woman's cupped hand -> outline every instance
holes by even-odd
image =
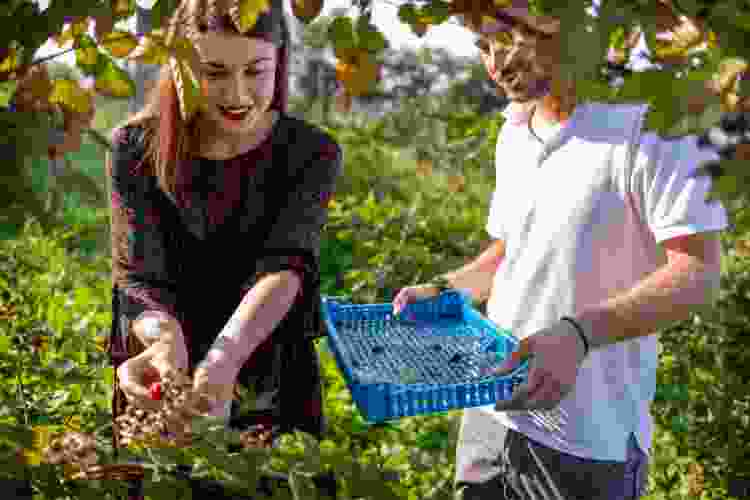
[[[167,342],[155,342],[141,353],[132,357],[120,365],[117,370],[119,386],[129,403],[138,408],[157,412],[162,406],[161,398],[154,397],[153,384],[160,383],[167,375],[178,376],[187,376],[187,353],[180,353],[185,349]]]
[[[188,376],[189,362],[186,344],[180,328],[175,320],[156,315],[147,315],[134,322],[132,332],[147,349],[130,358],[118,367],[117,374],[119,385],[129,404],[145,410],[158,411],[163,403],[152,385],[162,382],[168,374],[178,381]]]

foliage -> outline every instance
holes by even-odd
[[[101,241],[98,254],[82,255],[78,243],[106,227],[106,210],[94,218],[51,231],[62,222],[34,194],[32,168],[51,130],[65,126],[59,113],[0,111],[3,157],[18,160],[3,162],[0,215],[7,220],[22,221],[35,212],[44,226],[29,222],[18,239],[0,242],[0,473],[7,477],[30,477],[43,498],[100,498],[123,485],[94,481],[65,482],[60,467],[38,463],[38,445],[66,423],[97,434],[102,460],[114,460],[108,442],[112,373],[101,347],[111,320],[108,251]],[[389,301],[398,288],[457,267],[482,249],[485,207],[493,184],[493,153],[500,118],[468,109],[445,108],[451,94],[442,99],[419,96],[403,103],[400,112],[379,120],[337,113],[322,123],[345,148],[346,172],[326,229],[321,259],[324,294],[351,296],[355,302]],[[714,124],[722,110],[742,105],[748,25],[746,3],[682,1],[675,7],[692,18],[700,36],[689,25],[671,22],[657,2],[606,1],[598,19],[584,13],[590,1],[536,2],[534,8],[560,15],[564,26],[591,24],[594,30],[570,29],[563,47],[587,47],[566,60],[583,96],[610,101],[652,101],[654,108],[648,126],[665,132],[702,131]],[[739,210],[743,203],[731,203],[738,210],[734,234],[723,237],[728,256],[718,305],[662,332],[657,398],[652,408],[657,424],[646,500],[747,497],[737,486],[750,466],[744,447],[749,431],[745,344],[748,275],[744,237],[750,228]],[[450,498],[458,413],[404,419],[391,425],[369,426],[363,422],[323,341],[319,347],[325,379],[325,410],[329,418],[329,433],[319,445],[307,435],[287,436],[273,454],[246,452],[227,455],[225,447],[237,437],[204,423],[203,440],[190,449],[132,449],[119,459],[140,458],[149,465],[145,493],[155,499],[179,496],[185,484],[166,473],[168,463],[196,463],[198,473],[249,491],[260,469],[285,471],[292,476],[296,496],[306,498],[310,472],[330,468],[339,475],[342,498]],[[140,37],[115,30],[114,23],[133,14],[135,0],[54,1],[42,14],[28,0],[12,0],[0,5],[0,103],[12,104],[20,70],[33,62],[33,53],[51,36],[74,45],[78,70],[96,80],[95,92],[114,97],[129,97],[134,87],[127,74],[116,71],[114,61],[134,52],[134,39],[143,52],[140,60],[173,55],[154,35]],[[658,65],[649,71],[631,71],[616,85],[596,71],[609,47],[629,51],[622,40],[640,24]],[[365,62],[379,61],[386,48],[369,21],[370,2],[365,1],[351,28],[323,32],[341,56],[356,47]],[[56,75],[48,96],[56,95],[62,112],[84,108],[95,98],[90,90],[73,85],[67,75]],[[465,9],[467,2],[444,4],[433,0],[401,16],[418,32],[446,20],[445,10]],[[706,81],[718,96],[697,112],[686,97],[703,90]],[[742,202],[745,189],[734,184],[740,173],[735,163],[720,187]],[[162,26],[177,2],[157,0],[154,30]],[[661,43],[655,35],[663,25],[684,27],[671,43]],[[83,23],[89,16],[98,20],[95,39],[83,33]],[[19,463],[17,449],[24,448],[26,465]],[[253,9],[240,12],[245,27]]]
[[[69,230],[57,231],[53,238],[44,236],[37,224],[30,222],[25,227],[23,239],[4,241],[0,247],[0,307],[4,319],[0,323],[0,370],[2,377],[0,388],[0,420],[5,427],[2,436],[4,442],[33,427],[57,431],[77,421],[76,426],[88,431],[109,423],[106,414],[110,406],[112,371],[102,346],[111,317],[108,285],[109,267],[107,259],[100,257],[86,263],[74,260],[65,248],[65,243],[76,236]],[[26,449],[32,448],[24,439]]]
[[[56,61],[50,61],[46,63],[47,71],[51,80],[64,79],[78,80],[82,77],[81,71],[76,68],[66,64]]]
[[[111,369],[96,340],[110,326],[108,256],[84,260],[65,248],[75,231],[46,236],[36,224],[28,224],[21,237],[0,246],[2,313],[7,321],[0,323],[0,387],[4,428],[2,432],[4,464],[14,461],[16,446],[31,449],[30,425],[35,425],[37,439],[76,419],[84,432],[99,429],[99,454],[109,461],[107,431],[111,390]],[[739,236],[724,238],[727,257],[719,305],[661,333],[658,396],[652,408],[657,424],[651,461],[649,499],[728,498],[727,492],[749,466],[741,444],[750,430],[747,420],[748,385],[742,366],[746,362],[742,340],[745,324],[747,271]],[[140,457],[155,465],[145,484],[146,493],[154,499],[164,498],[168,489],[185,488],[158,465],[186,461],[198,464],[198,474],[244,489],[253,484],[248,472],[264,466],[279,472],[302,471],[298,484],[306,484],[305,474],[330,468],[340,476],[340,498],[450,498],[459,412],[405,419],[386,425],[368,426],[356,410],[342,377],[323,341],[319,347],[324,378],[325,408],[330,430],[319,445],[304,435],[287,436],[276,454],[250,453],[228,456],[222,453],[224,439],[232,441],[234,435],[205,429],[205,443],[186,450],[146,449],[128,451],[125,457]],[[449,207],[453,217],[434,208],[448,191],[433,180],[423,188],[422,201],[433,210],[418,209],[414,219],[426,221],[402,241],[397,230],[405,224],[391,221],[390,230],[383,221],[408,211],[410,206],[386,197],[382,203],[374,203],[372,194],[355,193],[339,198],[333,208],[322,252],[323,277],[332,295],[353,295],[356,301],[389,301],[384,292],[456,266],[448,263],[451,252],[439,247],[446,234],[455,234],[467,241],[480,225],[475,216]],[[13,477],[31,477],[35,488],[45,492],[45,498],[109,493],[123,484],[103,484],[95,481],[59,482],[63,471],[43,464],[24,468],[1,467]],[[380,267],[369,260],[400,263],[395,271],[387,274],[381,290],[368,272]],[[336,288],[333,273],[343,270],[362,271],[358,276],[347,275],[347,287]],[[353,230],[377,234],[383,249],[366,244],[372,237],[350,237]],[[32,348],[37,334],[49,339],[37,353]],[[387,490],[376,493],[373,484],[389,485]],[[456,227],[446,229],[460,213]],[[478,250],[466,247],[464,257]],[[700,486],[703,493],[691,494]],[[426,195],[435,190],[435,199]]]
[[[747,63],[744,57],[748,41],[747,4],[733,0],[706,3],[659,0],[634,3],[624,0],[604,1],[593,16],[591,0],[558,3],[539,0],[531,2],[533,11],[559,17],[563,32],[562,48],[561,57],[566,73],[574,76],[582,98],[616,101],[648,101],[654,105],[647,125],[664,133],[682,133],[707,129],[721,110],[742,109],[747,101]],[[178,39],[167,44],[162,36],[164,23],[177,5],[173,0],[159,0],[154,6],[153,31],[135,35],[115,27],[116,22],[133,14],[136,0],[83,0],[76,2],[53,1],[44,13],[30,0],[13,0],[0,7],[0,21],[5,29],[0,36],[0,102],[12,102],[20,75],[39,61],[33,61],[34,52],[51,37],[64,47],[72,42],[78,70],[95,82],[93,88],[83,88],[74,80],[56,79],[39,96],[69,112],[84,113],[96,93],[125,98],[133,96],[134,82],[114,61],[125,57],[145,63],[170,60],[180,77],[182,111],[190,115],[198,105],[194,76],[180,61],[191,52],[189,41]],[[324,34],[337,56],[337,73],[340,83],[339,108],[349,110],[352,96],[370,92],[379,78],[382,56],[389,43],[371,21],[372,0],[357,2],[359,16],[335,15]],[[8,131],[5,141],[15,149],[16,162],[3,163],[9,193],[4,206],[5,217],[17,223],[31,212],[46,226],[61,222],[38,199],[28,196],[28,176],[23,175],[23,158],[41,154],[38,147],[61,123],[38,116],[36,112],[11,113],[0,111],[0,120]],[[478,2],[431,0],[421,5],[404,4],[399,10],[399,19],[420,32],[459,16],[469,25],[481,23],[484,16],[509,2]],[[645,71],[626,71],[615,86],[608,71],[627,60],[632,48],[633,34],[643,34],[656,65]],[[741,163],[722,159],[727,167],[716,191],[722,201],[739,200],[744,208],[745,176],[741,175]],[[267,7],[265,1],[241,0],[231,14],[242,31],[253,25],[257,13]],[[295,14],[308,23],[320,10],[319,2],[306,0],[295,2]],[[85,32],[89,19],[97,21],[94,38]],[[747,218],[738,210],[735,214],[742,228]],[[611,62],[604,62],[609,50]]]
[[[321,268],[324,293],[332,295],[352,295],[357,300],[389,300],[389,291],[449,268],[478,250],[482,230],[481,209],[471,212],[464,211],[461,205],[486,204],[488,183],[478,175],[468,183],[472,188],[459,199],[450,199],[444,177],[439,172],[428,182],[413,177],[414,159],[394,153],[393,148],[387,148],[387,140],[373,139],[368,129],[352,129],[344,123],[330,129],[348,150],[345,180],[355,180],[354,185],[343,185],[336,197],[321,249]],[[320,446],[323,464],[329,462],[342,478],[340,494],[345,495],[372,491],[372,482],[358,483],[356,478],[364,476],[361,469],[369,463],[381,470],[375,477],[389,477],[400,498],[424,498],[433,493],[447,498],[450,490],[457,411],[449,415],[404,420],[393,426],[375,427],[367,426],[354,407],[343,380],[323,342],[320,347],[326,387],[326,411],[331,432]],[[366,276],[379,267],[375,262],[390,260],[396,264],[392,272],[378,277],[386,284],[378,290]],[[59,245],[67,249],[71,260],[82,261],[72,242],[81,239],[88,225],[78,224],[79,233]],[[383,245],[376,249],[363,238],[354,238],[351,230],[369,226],[374,238],[382,239]],[[174,485],[167,476],[157,475],[148,481],[147,488],[156,493]],[[373,184],[373,179],[383,179],[381,204],[363,188]],[[302,460],[303,441],[288,439],[291,456]],[[268,463],[277,470],[289,472],[294,466],[278,457]],[[396,214],[430,223],[406,225],[406,230]],[[443,233],[454,231],[454,245],[445,251]],[[414,192],[423,192],[423,199],[410,213]],[[108,290],[102,285],[99,292],[103,304],[107,304]],[[214,463],[213,454],[203,458],[195,458],[200,463]],[[191,457],[202,457],[204,449],[190,450]],[[149,460],[159,459],[161,451],[157,450]],[[85,273],[74,267],[78,276],[85,280]],[[221,476],[216,465],[207,468]],[[440,210],[428,209],[437,206],[438,201],[444,205]],[[360,276],[346,275],[349,271],[360,272]],[[109,256],[106,247],[101,247],[102,255]],[[243,466],[227,463],[227,469]],[[371,156],[373,151],[381,151],[380,155]],[[29,237],[23,233],[19,241]]]
[[[51,498],[58,495],[80,498],[112,491],[117,484],[101,484],[95,481],[61,482],[63,471],[39,462],[39,450],[72,416],[77,418],[84,433],[99,430],[97,444],[104,464],[115,459],[108,444],[112,373],[100,339],[111,321],[109,306],[110,281],[106,254],[87,261],[66,249],[66,241],[76,237],[74,230],[45,236],[38,224],[28,223],[20,238],[3,243],[0,252],[4,279],[1,283],[3,313],[9,327],[0,332],[2,411],[6,425],[2,434],[4,463],[15,460],[17,447],[24,448],[30,466],[22,470],[3,468],[13,477],[30,477],[35,488]],[[222,479],[226,485],[248,489],[256,478],[247,472],[262,468],[300,475],[296,484],[304,484],[306,475],[328,468],[337,471],[343,496],[375,495],[379,498],[429,497],[430,490],[446,496],[452,472],[451,421],[441,415],[379,427],[368,426],[356,411],[330,354],[320,345],[326,388],[326,410],[330,423],[330,433],[320,445],[302,435],[286,437],[275,454],[223,455],[223,443],[236,441],[236,436],[205,427],[200,434],[203,439],[187,450],[163,449],[129,449],[120,459],[145,458],[155,467],[145,483],[146,493],[157,499],[179,484],[163,468],[170,463],[195,462],[200,476]],[[31,349],[33,339],[41,335],[49,339],[42,350]],[[34,448],[31,435],[23,432],[32,425],[38,437]],[[403,479],[392,485],[398,472]],[[12,373],[19,376],[18,383],[11,378]],[[438,478],[443,487],[435,489]]]
[[[750,377],[744,368],[750,360],[744,347],[746,334],[750,270],[747,257],[743,252],[746,236],[732,231],[722,235],[723,248],[727,258],[723,267],[721,291],[715,305],[697,313],[690,319],[671,326],[659,334],[663,350],[660,357],[659,386],[653,413],[658,424],[676,429],[663,444],[670,453],[662,456],[651,479],[662,489],[687,488],[686,474],[690,464],[701,464],[706,484],[717,485],[738,496],[747,496],[736,488],[740,481],[748,479],[747,472],[750,468],[750,455],[742,443],[747,441],[750,428],[748,413],[750,406]]]
[[[108,436],[111,370],[96,341],[110,327],[108,250],[85,258],[75,248],[90,226],[82,223],[61,233],[46,234],[36,224],[28,224],[19,238],[0,245],[2,312],[5,323],[0,321],[0,355],[5,371],[0,379],[3,406],[4,464],[14,461],[16,446],[31,450],[31,424],[40,440],[63,422],[78,420],[84,431],[99,430],[99,454],[105,460],[111,460]],[[331,208],[321,250],[321,270],[325,294],[350,296],[356,302],[388,302],[400,287],[455,268],[479,252],[484,243],[483,224],[492,176],[479,169],[467,169],[467,191],[449,192],[448,175],[436,166],[430,176],[414,176],[416,159],[405,150],[386,151],[387,139],[379,141],[365,123],[353,128],[344,120],[330,129],[346,149],[345,183]],[[739,234],[724,237],[726,260],[720,302],[711,310],[662,332],[657,398],[651,409],[657,423],[646,499],[729,498],[728,494],[736,486],[749,465],[740,445],[750,428],[746,418],[747,380],[742,374],[747,278],[745,247]],[[251,452],[227,456],[222,445],[234,435],[207,429],[196,446],[179,452],[173,449],[132,449],[118,459],[141,457],[151,467],[144,488],[152,499],[173,498],[186,486],[166,472],[166,464],[181,462],[197,463],[197,474],[246,491],[257,477],[249,472],[264,469],[301,475],[295,480],[300,489],[309,487],[310,471],[333,470],[339,477],[339,496],[346,498],[451,498],[459,411],[426,417],[414,417],[379,426],[367,426],[357,411],[343,379],[323,339],[318,347],[324,376],[325,406],[329,431],[319,445],[305,435],[287,436],[274,456]],[[41,464],[22,469],[0,466],[11,477],[32,477],[35,489],[46,492],[44,498],[103,496],[123,484],[92,481],[62,482],[63,472],[56,466]],[[77,361],[87,354],[78,384],[63,384],[67,359]],[[51,332],[40,354],[34,354],[32,340],[39,332]],[[34,356],[56,373],[35,378]],[[22,376],[25,392],[20,393],[14,377],[20,363]],[[373,484],[389,486],[377,494]],[[77,345],[73,358],[66,355]],[[14,349],[13,336],[21,339]],[[379,202],[374,190],[382,190]],[[62,367],[52,363],[62,358]]]

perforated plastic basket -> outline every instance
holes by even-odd
[[[499,365],[517,346],[518,342],[510,332],[497,327],[471,306],[470,299],[461,292],[449,290],[436,297],[408,304],[396,318],[392,315],[392,303],[360,305],[342,302],[339,298],[322,297],[322,313],[329,330],[329,346],[346,381],[356,405],[366,420],[373,423],[410,416],[431,414],[456,409],[488,405],[511,397],[513,389],[525,380],[529,364],[525,361],[511,373],[501,377],[481,376],[480,369]]]

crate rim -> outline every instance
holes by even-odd
[[[331,318],[330,309],[341,308],[355,309],[387,308],[391,303],[378,303],[364,304],[342,303],[339,299],[351,297],[343,296],[322,296],[321,300],[322,316],[327,328],[327,335],[333,338],[334,342],[329,342],[330,350],[337,362],[338,368],[344,372],[344,379],[352,395],[352,399],[356,401],[355,394],[362,392],[381,391],[385,392],[389,387],[394,394],[403,391],[411,391],[420,392],[432,390],[437,385],[425,383],[399,384],[387,382],[374,382],[365,384],[357,382],[349,366],[344,361],[338,347],[339,335]],[[509,341],[513,350],[518,346],[519,341],[509,330],[498,326],[471,306],[465,293],[457,290],[447,290],[433,297],[422,299],[417,302],[435,302],[445,298],[449,294],[458,296],[460,311],[462,318],[477,322],[496,338]],[[516,381],[527,373],[529,363],[527,359],[509,373],[500,376],[488,375],[472,382],[459,382],[451,384],[438,384],[441,388],[450,389],[462,389],[469,385],[477,385],[492,384],[495,389],[498,384]],[[364,412],[360,411],[365,420],[371,422],[379,422],[385,420],[396,420],[407,416],[392,416],[379,419],[373,419]],[[452,411],[466,407],[448,409],[442,411]]]

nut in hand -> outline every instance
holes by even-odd
[[[119,429],[120,440],[123,445],[170,446],[188,446],[191,438],[191,427],[190,418],[195,412],[187,404],[193,401],[192,392],[192,383],[188,376],[181,373],[170,373],[162,377],[160,394],[164,404],[158,411],[153,411],[138,409],[140,413],[140,418],[127,417],[131,420],[123,419]],[[123,416],[133,415],[132,407],[128,405]]]

